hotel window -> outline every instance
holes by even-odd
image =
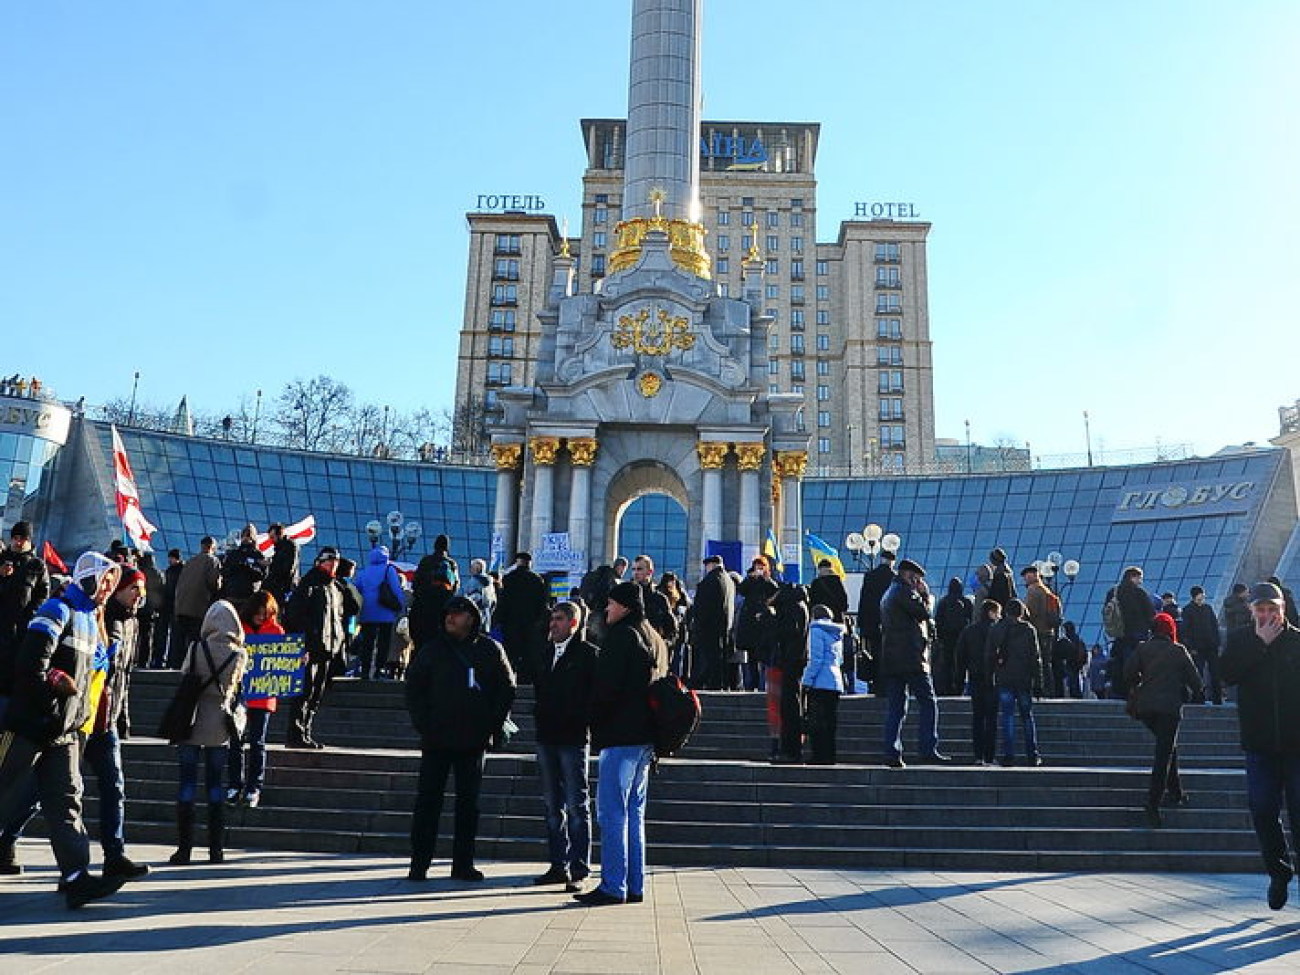
[[[770,258],[766,260],[765,269],[765,274],[774,276],[779,274],[779,259],[774,258]]]
[[[742,207],[754,207],[754,197],[742,197],[741,200]]]
[[[790,201],[790,206],[795,209],[802,209],[804,205],[804,198],[792,198]]]
[[[793,309],[791,312],[791,328],[802,331],[804,328],[805,322],[804,311],[801,309]]]
[[[597,206],[594,213],[594,223],[600,225],[606,224],[608,221],[608,209],[603,206]]]
[[[816,388],[816,399],[820,402],[825,402],[830,400],[830,390],[828,385],[818,385]]]
[[[805,297],[804,290],[804,286],[801,284],[792,284],[790,290],[791,300],[797,302],[803,302]]]
[[[774,395],[780,392],[779,384],[771,383],[768,388],[769,394]]]
[[[729,284],[725,282],[718,284],[718,290],[719,296],[725,298],[729,297]]]
[[[816,285],[816,299],[819,301],[829,301],[829,285]]]
[[[901,268],[894,266],[881,266],[876,268],[875,284],[879,287],[901,287]]]
[[[774,331],[769,334],[769,347],[774,353],[780,351],[781,345],[780,336]]]
[[[792,213],[790,216],[790,226],[793,228],[802,228],[804,225],[804,215],[801,213]]]
[[[806,430],[805,412],[801,409],[797,411],[795,418],[796,422],[796,428],[800,431]],[[803,394],[803,387],[799,385],[793,388],[793,391],[801,395]]]
[[[881,370],[878,374],[878,388],[881,393],[899,393],[903,392],[903,374],[901,370]]]
[[[494,280],[519,281],[519,271],[520,263],[518,259],[508,258],[498,258],[494,261],[493,276]]]
[[[751,249],[754,240],[753,235],[749,234],[742,235],[741,249],[747,252]]]
[[[779,360],[774,358],[769,359],[769,375],[774,376],[779,375]]]
[[[795,236],[790,238],[790,247],[793,252],[803,252],[804,238],[801,236]]]
[[[827,428],[831,426],[831,415],[829,411],[818,411],[817,416],[817,426],[823,428]]]
[[[792,353],[802,355],[805,350],[805,336],[801,333],[797,333],[790,336],[790,347]]]
[[[722,210],[717,213],[717,221],[718,225],[725,226],[729,225],[730,221],[730,211]]]
[[[491,305],[514,305],[518,303],[517,294],[517,285],[513,284],[495,284],[492,290]]]
[[[715,267],[717,272],[721,274],[729,273],[729,258],[725,257],[721,257],[717,259]]]
[[[830,350],[830,337],[828,334],[820,333],[816,335],[816,347],[819,352]]]
[[[901,340],[902,336],[901,324],[901,320],[896,318],[881,318],[877,320],[877,335],[879,339]]]
[[[493,331],[514,332],[516,324],[516,311],[509,309],[495,309],[490,312],[489,329]]]
[[[815,272],[817,276],[827,276],[829,273],[829,262],[825,260],[817,260],[815,263]]]
[[[901,313],[902,309],[901,302],[901,295],[890,292],[884,292],[876,294],[876,306],[875,310],[877,313],[894,314]]]
[[[521,236],[518,234],[495,234],[494,251],[497,254],[517,255],[522,253],[521,242]]]
[[[802,396],[805,391],[803,384],[799,383],[796,383],[791,386],[791,392]],[[799,421],[799,429],[802,429],[802,412],[798,413]]]
[[[777,313],[777,309],[773,308],[764,308],[764,317],[775,319]]]
[[[766,215],[766,226],[769,228],[776,228],[780,226],[780,216],[778,211],[769,211]]]
[[[831,452],[831,442],[830,438],[823,437],[819,437],[817,441],[818,447],[818,452],[825,454]]]
[[[821,359],[816,360],[816,374],[820,377],[829,377],[830,373],[830,364],[827,360]]]
[[[793,259],[790,264],[790,271],[792,280],[801,280],[805,277],[804,262],[802,259]]]
[[[487,383],[491,385],[507,386],[511,384],[512,372],[512,364],[508,362],[488,362]]]
[[[890,449],[905,448],[904,426],[900,424],[887,424],[880,426],[880,443],[883,448]]]
[[[593,276],[604,276],[606,272],[606,256],[601,254],[592,255],[592,264],[591,271]]]
[[[491,336],[489,340],[489,347],[488,354],[491,357],[504,358],[509,358],[513,356],[513,337]]]
[[[900,261],[900,244],[896,242],[890,242],[888,243],[877,243],[875,246],[875,261],[880,262],[896,263]]]
[[[755,214],[751,211],[742,211],[742,225],[746,227],[753,226],[755,221]]]
[[[604,249],[607,245],[607,233],[604,231],[598,231],[593,233],[593,247],[596,249]]]
[[[780,288],[779,284],[769,283],[765,285],[765,297],[770,300],[778,299],[780,295]]]
[[[803,359],[796,359],[791,362],[791,379],[801,381],[805,379],[805,364]]]
[[[729,251],[730,237],[726,234],[720,234],[717,238],[717,245],[719,253],[724,253]]]
[[[775,252],[779,251],[780,239],[778,235],[772,234],[767,234],[765,240],[765,245],[768,252]]]
[[[902,349],[897,346],[886,346],[877,348],[878,365],[887,365],[899,366],[903,365],[902,354]]]
[[[608,194],[604,193],[596,194],[595,193],[594,200],[597,203],[609,203]]]

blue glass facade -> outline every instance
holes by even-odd
[[[48,489],[55,460],[60,449],[67,439],[71,416],[70,411],[56,402],[28,395],[0,395],[0,491],[0,526],[7,530],[15,522],[26,518],[40,520],[40,508]]]
[[[495,485],[493,470],[373,460],[283,450],[126,429],[119,430],[136,476],[144,512],[159,530],[154,540],[155,549],[179,548],[190,554],[205,533],[220,539],[249,520],[263,529],[272,521],[291,523],[311,513],[316,518],[319,544],[334,544],[353,556],[370,548],[363,525],[396,509],[422,524],[425,532],[413,556],[427,554],[437,533],[451,535],[453,555],[463,561],[489,552]],[[108,425],[95,423],[92,428],[105,457],[111,457],[111,435]]]
[[[839,548],[849,570],[855,568],[843,542],[847,534],[873,522],[902,537],[901,554],[925,564],[933,587],[941,592],[950,576],[967,580],[995,546],[1007,551],[1016,569],[1055,551],[1082,564],[1077,580],[1062,589],[1068,617],[1080,622],[1085,640],[1099,639],[1101,601],[1127,564],[1142,565],[1151,592],[1172,591],[1184,602],[1192,585],[1203,585],[1216,606],[1235,581],[1252,582],[1289,566],[1300,579],[1300,546],[1292,470],[1285,450],[1262,450],[1216,458],[1140,466],[939,477],[860,480],[808,479],[803,486],[803,527]],[[223,537],[246,522],[294,521],[310,513],[318,520],[318,542],[334,544],[355,555],[369,548],[363,524],[396,508],[424,525],[426,535],[414,555],[425,554],[440,531],[453,537],[452,553],[463,561],[489,552],[496,477],[494,470],[322,455],[123,429],[123,439],[137,477],[145,514],[160,528],[154,545],[192,552],[202,534]],[[629,504],[620,523],[619,551],[625,555],[650,554],[660,569],[677,571],[693,584],[698,568],[686,551],[686,512],[670,497],[651,494]],[[87,423],[102,491],[111,491],[110,434],[107,424]],[[61,496],[61,504],[87,504],[87,500]],[[112,496],[96,499],[111,514]],[[804,579],[812,575],[805,550]]]
[[[693,572],[687,570],[687,524],[686,513],[674,499],[662,494],[649,494],[636,499],[626,509],[619,524],[619,542],[617,550],[630,559],[641,554],[649,555],[653,559],[657,572],[672,571],[692,585],[698,576],[698,567],[692,566]]]

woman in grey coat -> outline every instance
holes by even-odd
[[[199,640],[189,647],[182,673],[193,673],[207,682],[200,696],[193,732],[186,740],[178,742],[179,786],[177,801],[178,850],[169,858],[173,866],[190,864],[193,841],[195,802],[200,761],[204,764],[208,803],[208,838],[210,862],[219,863],[224,861],[224,811],[223,772],[227,762],[228,741],[230,736],[228,717],[230,707],[243,674],[247,657],[242,625],[234,606],[226,600],[218,600],[208,609],[202,624]]]

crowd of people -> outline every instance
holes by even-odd
[[[856,614],[835,564],[823,560],[809,586],[784,580],[767,556],[756,557],[743,577],[711,554],[693,588],[643,555],[594,568],[559,602],[524,551],[499,575],[474,558],[463,577],[445,535],[407,576],[377,543],[361,567],[326,544],[302,572],[297,545],[275,524],[264,537],[248,524],[234,547],[220,555],[211,537],[188,559],[172,549],[165,571],[121,543],[82,555],[68,575],[51,577],[32,547],[30,525],[14,524],[0,567],[0,872],[21,873],[14,843],[38,809],[46,816],[68,906],[102,898],[150,869],[127,857],[121,740],[130,734],[130,677],[135,666],[177,667],[194,691],[193,720],[177,736],[176,867],[192,863],[202,766],[209,862],[223,862],[227,806],[259,806],[267,771],[267,731],[276,698],[240,699],[251,643],[295,633],[302,642],[302,694],[292,697],[286,747],[319,750],[314,724],[333,676],[400,680],[421,751],[408,877],[418,884],[429,877],[447,781],[456,780],[450,876],[464,882],[484,879],[474,862],[485,755],[509,742],[517,680],[534,685],[535,747],[550,862],[538,885],[561,885],[586,906],[636,903],[645,893],[645,809],[657,738],[649,688],[666,673],[703,690],[761,690],[766,694],[772,763],[835,764],[840,697],[866,691],[886,699],[881,761],[904,768],[903,726],[912,701],[920,711],[918,762],[948,763],[939,746],[939,700],[946,696],[970,696],[972,752],[978,765],[1015,764],[1042,765],[1032,706],[1040,697],[1122,697],[1156,742],[1145,812],[1152,827],[1162,825],[1162,809],[1189,801],[1178,774],[1177,736],[1183,705],[1190,701],[1222,702],[1224,686],[1237,687],[1251,809],[1271,879],[1269,904],[1281,907],[1294,869],[1278,819],[1283,803],[1300,815],[1300,638],[1292,595],[1276,579],[1229,594],[1220,621],[1198,586],[1184,607],[1169,593],[1151,599],[1138,566],[1128,568],[1106,601],[1102,623],[1113,644],[1088,650],[1036,565],[1013,574],[1007,553],[997,548],[976,572],[973,594],[957,579],[935,600],[922,565],[887,551],[863,580]],[[82,762],[98,782],[102,874],[92,875],[80,801]],[[596,814],[602,837],[599,885],[582,890],[593,871],[589,759],[598,752]]]

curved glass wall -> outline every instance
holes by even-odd
[[[40,503],[50,486],[53,464],[60,449],[67,441],[71,417],[70,410],[56,402],[30,396],[0,395],[0,473],[4,487],[3,507],[0,516],[5,532],[14,522],[24,519],[40,522]]]

